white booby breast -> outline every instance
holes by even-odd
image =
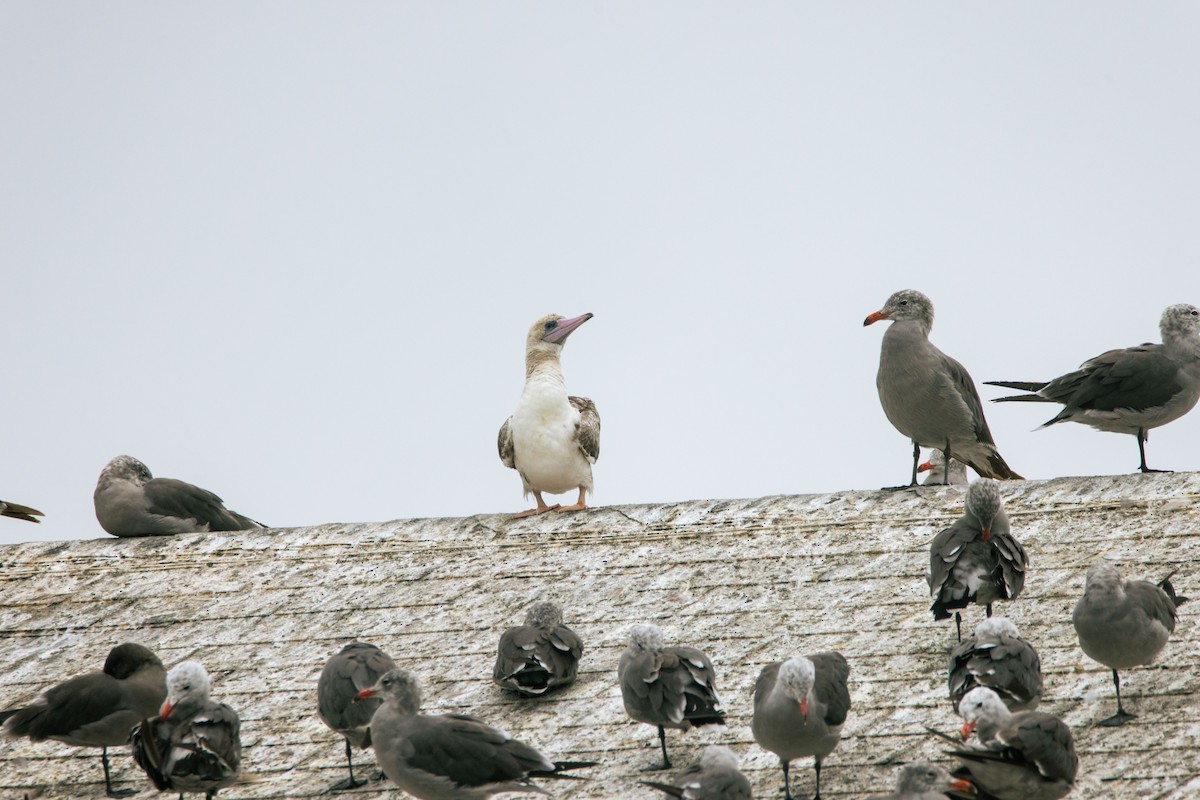
[[[588,313],[571,319],[549,314],[536,321],[528,333],[526,347],[526,383],[516,410],[500,429],[498,444],[501,461],[521,474],[525,495],[534,494],[538,506],[515,515],[524,516],[556,509],[575,510],[586,508],[585,496],[593,490],[592,466],[599,456],[600,419],[594,403],[588,398],[568,396],[560,358],[564,341],[572,332],[594,315]],[[541,493],[559,494],[578,489],[578,501],[572,506],[547,506]]]

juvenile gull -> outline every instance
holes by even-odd
[[[917,762],[904,766],[898,773],[896,791],[883,797],[881,800],[946,800],[945,792],[955,791],[974,795],[974,788],[969,782],[952,776],[942,767],[922,762]]]
[[[124,643],[109,651],[102,671],[90,672],[70,679],[47,690],[32,705],[0,712],[4,735],[27,736],[34,742],[50,739],[81,747],[101,747],[106,794],[110,797],[124,797],[137,793],[134,789],[113,790],[106,747],[125,745],[134,726],[146,716],[155,713],[167,694],[164,669],[160,660],[148,649],[138,644]]]
[[[618,674],[625,710],[632,719],[657,727],[663,758],[663,765],[654,769],[670,769],[671,765],[665,745],[665,727],[685,730],[702,725],[725,724],[725,713],[721,708],[715,684],[715,672],[709,659],[700,649],[684,646],[665,646],[662,630],[652,624],[636,624],[630,630],[628,645],[619,662]]]
[[[344,737],[349,777],[331,786],[329,791],[339,791],[365,785],[367,781],[354,779],[352,759],[352,745],[363,750],[371,745],[369,726],[372,716],[381,704],[382,700],[369,698],[356,702],[356,696],[364,689],[372,687],[384,673],[397,668],[394,660],[375,645],[358,641],[349,643],[327,661],[318,681],[317,696],[319,715],[328,727]]]
[[[509,629],[501,635],[492,679],[499,686],[527,697],[542,695],[554,687],[569,685],[575,681],[578,663],[583,650],[582,641],[573,631],[562,624],[562,610],[556,603],[542,600],[529,608],[524,624]]]
[[[180,480],[165,478],[154,478],[144,464],[131,456],[123,455],[112,459],[101,472],[94,494],[94,505],[97,518],[104,530],[117,537],[126,537],[212,531],[236,531],[265,527],[260,523],[227,509],[219,496]]]
[[[671,784],[645,781],[640,782],[682,800],[752,800],[752,788],[748,779],[740,771],[737,756],[726,747],[711,744],[702,753],[699,760],[676,773]]]
[[[967,692],[979,686],[985,686],[994,690],[1011,711],[1032,710],[1039,704],[1043,689],[1043,680],[1040,668],[1040,659],[1035,649],[1021,637],[1015,625],[1005,617],[986,618],[976,627],[974,635],[962,640],[950,653],[948,685],[950,699],[956,709]]]
[[[594,315],[588,313],[571,319],[552,314],[537,320],[529,330],[526,343],[526,382],[516,410],[500,428],[498,446],[501,462],[520,473],[526,498],[532,492],[537,503],[535,508],[520,512],[513,517],[522,517],[554,510],[578,510],[586,508],[585,496],[593,491],[592,466],[599,457],[600,419],[595,405],[590,399],[567,395],[560,359],[563,344],[571,333]],[[547,506],[541,494],[559,494],[578,489],[578,501],[572,506]]]
[[[1080,369],[1047,382],[991,381],[986,384],[1032,392],[1028,394],[996,398],[993,402],[1023,401],[1061,403],[1064,407],[1057,415],[1039,427],[1044,428],[1059,422],[1070,421],[1082,423],[1104,431],[1132,434],[1138,439],[1141,472],[1162,472],[1147,467],[1144,447],[1149,431],[1182,417],[1195,406],[1200,395],[1200,311],[1193,305],[1179,304],[1166,308],[1160,322],[1162,344],[1147,343],[1134,347],[1110,350],[1083,363]]]
[[[962,364],[946,355],[928,340],[933,321],[933,306],[928,297],[914,290],[902,290],[890,296],[882,309],[869,315],[863,326],[890,319],[892,324],[883,336],[877,380],[878,394],[885,414],[894,427],[913,442],[913,461],[910,485],[916,485],[920,446],[941,449],[948,462],[952,456],[970,466],[981,476],[1000,479],[1021,479],[1020,475],[1011,470],[997,451],[972,379]]]
[[[5,516],[36,523],[40,523],[39,516],[45,516],[42,512],[27,506],[8,501],[0,501],[0,516]]]
[[[1088,656],[1111,669],[1117,698],[1117,713],[1099,723],[1105,726],[1119,726],[1136,716],[1125,711],[1121,705],[1119,670],[1152,663],[1163,649],[1174,630],[1177,616],[1176,608],[1188,599],[1176,596],[1169,578],[1156,585],[1144,580],[1122,580],[1118,567],[1102,559],[1088,570],[1084,594],[1075,607],[1072,618],[1081,648]]]
[[[816,789],[813,800],[820,800],[820,774],[822,762],[836,747],[851,704],[848,686],[849,667],[845,658],[838,652],[823,652],[769,664],[762,669],[755,686],[752,733],[756,742],[779,757],[785,780],[785,799],[790,800],[789,767],[792,759],[815,756]]]
[[[988,617],[992,614],[991,604],[998,599],[1016,599],[1023,587],[1028,561],[1024,548],[1010,532],[1008,518],[1004,510],[997,481],[981,478],[967,488],[964,515],[941,532],[931,542],[928,583],[934,599],[931,609],[936,620],[948,619],[954,610],[957,639],[961,641],[961,609],[972,603],[984,605]]]
[[[514,739],[508,734],[468,715],[420,715],[421,694],[417,679],[409,671],[398,669],[385,673],[376,685],[359,693],[359,699],[380,696],[385,700],[371,721],[372,738],[378,761],[387,777],[404,791],[421,800],[482,800],[492,795],[508,792],[545,792],[530,781],[532,777],[570,777],[558,774],[565,770],[595,765],[591,762],[553,762],[537,750]]]
[[[240,724],[238,716],[230,706],[210,700],[211,680],[205,668],[197,661],[184,661],[172,668],[167,675],[167,698],[158,715],[145,720],[131,732],[130,739],[134,760],[145,772],[159,791],[171,790],[180,792],[181,800],[185,792],[204,792],[208,800],[216,796],[219,790],[236,782],[240,773],[241,757]]]
[[[930,453],[929,458],[918,466],[918,472],[928,472],[921,485],[967,485],[968,481],[965,464],[955,458],[950,459],[950,470],[947,474],[945,456],[941,450],[933,449]]]
[[[1059,717],[1036,711],[1010,712],[996,693],[985,687],[977,687],[964,696],[958,711],[965,721],[960,732],[965,740],[974,731],[978,736],[981,747],[957,749],[951,752],[970,773],[975,785],[1001,800],[1056,800],[1071,792],[1079,765],[1070,729]]]

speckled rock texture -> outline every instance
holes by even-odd
[[[515,521],[499,515],[138,539],[0,546],[0,709],[21,704],[60,679],[100,666],[113,645],[134,640],[155,649],[168,667],[186,658],[202,661],[214,676],[214,695],[242,715],[245,780],[220,793],[227,798],[314,798],[344,775],[342,742],[316,716],[316,681],[325,660],[354,637],[377,644],[423,679],[427,712],[470,712],[556,757],[602,761],[585,782],[549,782],[560,798],[652,797],[654,791],[636,784],[657,758],[655,730],[625,718],[615,672],[630,624],[654,620],[672,642],[704,648],[715,664],[730,727],[667,734],[672,759],[682,767],[710,743],[727,743],[740,757],[759,798],[782,796],[777,759],[753,743],[749,728],[754,680],[764,663],[815,650],[838,649],[850,660],[853,706],[839,747],[825,763],[823,797],[859,798],[890,789],[898,763],[920,758],[946,760],[925,725],[953,734],[961,724],[946,697],[946,657],[954,641],[953,622],[934,623],[925,578],[930,538],[961,514],[965,487],[930,487],[898,492],[869,491],[603,508]],[[1073,728],[1082,763],[1073,798],[1200,798],[1200,601],[1182,607],[1179,625],[1158,664],[1122,673],[1125,706],[1139,717],[1120,730],[1095,727],[1115,706],[1110,672],[1081,653],[1069,618],[1089,564],[1104,553],[1119,559],[1126,577],[1162,578],[1172,572],[1178,592],[1200,597],[1200,473],[1062,479],[1001,485],[1014,532],[1029,551],[1031,567],[1023,596],[997,606],[1040,651],[1047,682],[1042,709],[1062,715]],[[547,697],[525,701],[503,693],[489,682],[498,637],[538,598],[556,599],[586,644],[577,685]],[[104,795],[96,753],[51,742],[0,742],[0,798],[90,798]],[[125,751],[112,753],[118,787],[141,787],[140,798],[156,794]],[[811,760],[794,762],[792,787],[800,798],[813,793]],[[388,781],[374,781],[345,798],[402,796]],[[972,607],[963,624],[970,631],[983,615]],[[356,758],[367,775],[372,754]]]

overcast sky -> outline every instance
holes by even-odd
[[[118,453],[140,457],[157,476],[181,478],[217,492],[233,508],[276,527],[526,509],[518,475],[499,463],[494,440],[522,391],[524,334],[540,314],[596,314],[565,346],[567,389],[595,399],[604,423],[594,505],[879,488],[908,478],[910,445],[884,418],[873,386],[883,325],[861,324],[897,288],[922,289],[937,306],[932,341],[965,364],[976,380],[1053,378],[1106,349],[1159,340],[1158,321],[1166,305],[1200,300],[1200,6],[1195,3],[635,3],[0,3],[0,257],[3,261],[4,433],[0,497],[41,508],[41,526],[0,518],[0,542],[102,537],[90,499],[100,468]],[[1033,432],[1057,407],[988,404],[987,415],[1003,457],[1028,478],[1132,472],[1138,466],[1135,438],[1068,424]],[[1200,411],[1151,434],[1150,466],[1200,469]]]

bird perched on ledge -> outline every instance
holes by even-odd
[[[101,472],[94,494],[95,515],[106,532],[119,537],[133,537],[181,533],[219,531],[237,531],[265,527],[261,523],[225,508],[220,496],[180,480],[154,477],[144,463],[128,455],[122,455],[111,460]]]
[[[889,421],[914,444],[911,485],[917,485],[917,470],[921,446],[942,450],[947,462],[953,457],[965,463],[982,476],[997,479],[1022,479],[1005,462],[998,452],[984,416],[981,402],[971,377],[961,363],[946,355],[928,340],[933,321],[933,303],[923,294],[913,290],[902,290],[891,295],[881,310],[871,313],[864,321],[864,327],[885,319],[893,322],[883,337],[877,383],[880,402]]]
[[[588,314],[569,319],[553,314],[538,319],[529,330],[526,342],[526,383],[516,411],[501,427],[498,438],[499,457],[505,465],[519,471],[526,498],[532,492],[537,504],[535,508],[517,513],[513,517],[522,517],[554,510],[581,510],[586,508],[586,495],[593,491],[592,465],[598,460],[600,445],[600,419],[595,405],[590,399],[567,395],[560,357],[563,346],[569,335],[594,315]],[[578,501],[571,506],[547,505],[541,494],[559,494],[578,489]]]
[[[569,685],[576,680],[578,663],[583,651],[583,644],[578,635],[563,624],[561,607],[551,601],[541,601],[530,607],[523,625],[508,629],[500,638],[492,679],[498,686],[526,697],[539,696],[556,687]]]
[[[1075,421],[1101,430],[1135,435],[1138,442],[1141,472],[1163,472],[1147,467],[1144,447],[1149,430],[1166,424],[1188,413],[1200,398],[1200,311],[1193,305],[1179,304],[1167,307],[1160,320],[1161,344],[1146,343],[1135,347],[1111,350],[1085,362],[1080,369],[1046,382],[990,381],[986,384],[1027,391],[1031,393],[997,398],[992,401],[1059,402],[1064,406],[1058,415],[1039,426],[1044,428],[1059,422]]]

